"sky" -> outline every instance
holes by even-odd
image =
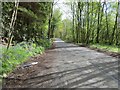
[[[70,13],[72,13],[70,7],[70,5],[69,7],[66,3],[65,5],[65,0],[54,0],[55,6],[54,4],[54,9],[58,9],[56,8],[60,9],[60,10],[62,14],[62,20],[67,18],[70,19],[72,18],[72,14]],[[56,4],[56,2],[57,2],[57,3]]]

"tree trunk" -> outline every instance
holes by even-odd
[[[82,26],[82,18],[81,17],[82,15],[83,3],[79,2],[80,11],[79,14],[80,12],[79,16],[80,14],[79,19],[80,17],[79,21],[79,25],[78,23],[79,27],[79,38],[78,36],[79,40],[80,43],[80,39],[81,33],[80,33],[82,29],[81,26],[82,28],[81,24]]]
[[[53,14],[53,1],[50,7],[50,12],[48,25],[48,39],[50,39],[51,33],[51,22]]]
[[[80,20],[79,13],[79,9],[80,5],[79,7],[80,2],[76,3],[78,4],[77,7],[76,14],[77,12],[77,23],[78,21],[76,28],[76,42],[79,43],[79,38],[80,30],[79,26],[80,28],[80,22],[79,18]]]
[[[75,18],[74,13],[75,15],[75,11],[74,2],[72,6],[73,14],[73,23],[72,30],[73,28],[72,32],[73,36],[73,41],[75,41],[75,33],[74,35],[75,28],[74,30],[75,27],[74,26]]]
[[[106,27],[107,31],[106,29],[105,39],[106,41],[104,42],[108,44],[109,42],[109,32],[108,19],[107,10],[107,6],[106,2],[104,2],[106,6],[105,15],[106,13]]]
[[[118,12],[117,25],[116,38],[116,46],[117,44],[119,48],[120,46],[120,0],[118,0]]]
[[[102,26],[102,21],[104,13],[104,7],[105,3],[104,2],[102,8],[101,13],[100,24],[101,30],[102,28],[103,24]],[[102,43],[103,41],[103,34],[101,33],[102,34],[101,39]]]
[[[90,36],[89,29],[89,2],[87,2],[87,28],[86,41],[86,45],[89,44],[89,34]]]
[[[17,16],[17,9],[19,5],[19,1],[16,0],[15,3],[15,9],[13,11],[12,17],[10,25],[10,35],[8,41],[7,50],[8,50],[10,45],[12,41],[12,38],[14,37],[12,37],[15,23]]]
[[[111,40],[110,44],[113,44],[115,32],[117,28],[117,22],[118,12],[118,8],[117,10],[115,22],[111,36]]]
[[[99,38],[100,26],[100,0],[98,3],[98,18],[97,22],[98,20],[97,27],[97,34],[96,39],[96,43],[99,43]]]

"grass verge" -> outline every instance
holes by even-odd
[[[6,47],[0,47],[1,48],[0,52],[1,50],[0,55],[1,53],[0,62],[0,67],[1,65],[0,70],[0,78],[8,76],[6,75],[13,71],[16,67],[17,66],[23,63],[29,59],[29,58],[38,54],[42,54],[43,53],[45,49],[50,48],[50,46],[52,42],[50,41],[51,42],[47,41],[45,41],[43,42],[42,40],[41,45],[40,44],[38,45],[34,43],[28,42],[22,42],[14,46],[12,46],[7,50],[6,51]]]
[[[116,47],[118,46],[105,45],[95,44],[90,45],[91,48],[95,48],[100,49],[106,51],[118,53],[120,53],[119,49],[120,51],[120,48]]]

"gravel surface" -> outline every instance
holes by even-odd
[[[118,77],[118,59],[116,58],[103,53],[98,52],[94,50],[91,50],[87,48],[83,47],[79,47],[76,45],[68,43],[66,43],[63,41],[59,39],[56,39],[56,41],[54,43],[56,47],[53,49],[47,50],[43,55],[39,55],[30,59],[27,63],[37,62],[39,63],[31,67],[21,68],[20,67],[15,70],[14,71],[14,72],[9,75],[8,80],[7,78],[4,84],[3,87],[14,87],[19,88],[17,87],[24,88],[118,88],[118,82],[120,81]]]

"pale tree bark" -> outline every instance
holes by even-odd
[[[105,39],[106,41],[104,42],[108,44],[109,42],[109,32],[108,19],[108,15],[107,10],[108,10],[107,6],[106,1],[104,2],[106,7],[105,11],[106,19],[106,28]]]
[[[75,25],[74,27],[75,19],[75,7],[73,2],[71,6],[73,17],[73,23],[72,30],[73,28],[72,32],[73,36],[73,41],[75,41],[75,31],[74,33],[75,29]]]
[[[12,37],[13,33],[14,27],[17,16],[17,10],[19,5],[19,1],[17,0],[15,0],[15,5],[12,16],[10,26],[10,35],[8,41],[7,50],[8,50],[10,45],[12,41],[13,35]]]
[[[93,29],[92,32],[92,43],[94,43],[95,35],[95,28],[94,28]],[[95,16],[92,18],[97,18],[97,11],[96,9]],[[94,27],[94,24],[95,26],[96,21],[94,19],[93,23],[93,27]]]
[[[85,24],[86,20],[85,18],[82,18],[82,23],[81,27],[82,25],[81,34],[81,42],[84,43],[85,43],[85,30],[86,22]],[[84,12],[86,12],[85,8],[83,11]],[[83,9],[85,7],[85,3],[84,5]],[[85,14],[81,14],[84,16],[85,16]]]
[[[93,10],[94,10],[93,6],[94,2],[93,1],[91,6],[92,10],[91,13],[90,26],[91,30],[90,34],[91,38],[90,36],[90,41],[93,42],[92,36],[93,38],[92,34],[93,30]]]
[[[102,24],[104,13],[104,9],[105,3],[103,3],[101,13],[100,25],[101,29],[103,25]],[[102,34],[101,36],[101,40],[103,43],[103,35],[105,34],[101,33]]]

